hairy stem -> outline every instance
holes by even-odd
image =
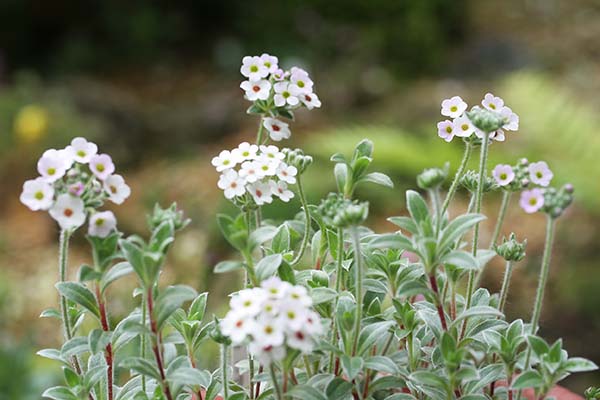
[[[228,378],[227,374],[228,366],[228,346],[225,344],[221,344],[221,374],[223,390],[223,400],[228,400],[229,396],[228,391]]]
[[[108,343],[105,348],[105,359],[107,366],[107,376],[108,396],[108,400],[113,400],[113,356],[112,347],[111,343]],[[100,290],[99,284],[97,281],[96,286],[96,295],[99,306],[100,315],[101,319],[101,325],[104,332],[110,332],[110,327],[108,319],[104,297]]]
[[[468,142],[465,146],[465,151],[460,165],[455,175],[448,192],[442,205],[440,214],[443,216],[447,210],[451,201],[456,193],[460,179],[464,173],[472,152],[472,146]]]
[[[283,400],[283,394],[281,390],[281,388],[277,380],[277,378],[274,365],[272,363],[270,366],[270,375],[274,389],[275,394],[277,400]]]
[[[362,255],[361,257],[360,239],[357,226],[353,226],[351,229],[351,234],[353,242],[354,250],[355,287],[356,310],[354,332],[352,351],[352,356],[355,356],[357,351],[362,319],[363,297],[363,287],[362,282],[363,278]]]
[[[499,307],[498,308],[500,312],[504,313],[504,310],[508,294],[513,267],[513,261],[507,261],[506,264],[504,277],[500,295]]]
[[[441,298],[438,287],[437,282],[434,271],[429,276],[430,284],[432,289],[435,294],[436,298],[436,305],[441,324],[444,331],[447,331],[447,325],[445,315]]]
[[[141,310],[142,312],[141,317],[141,321],[144,326],[146,326],[147,320],[147,304],[146,293],[143,293],[142,298]],[[145,359],[146,356],[146,335],[141,335],[140,342],[140,356]],[[146,379],[144,375],[142,375],[141,378],[142,391],[146,394]]]
[[[338,294],[341,288],[341,284],[343,269],[343,262],[344,242],[343,237],[344,233],[342,228],[338,228],[337,231],[338,238],[337,249],[338,252],[337,257],[335,289]],[[332,326],[331,330],[332,334],[332,342],[334,346],[337,346],[339,338],[338,337],[337,326],[335,314],[337,306],[337,297],[334,301],[332,320]],[[334,373],[334,359],[335,359],[333,351],[330,356],[329,373]]]
[[[295,258],[291,262],[291,266],[293,267],[298,264],[304,254],[308,244],[311,224],[311,220],[310,211],[306,199],[302,184],[301,177],[302,176],[298,175],[297,180],[297,184],[298,192],[302,206],[304,211],[305,221],[305,229],[303,237],[300,248]]]
[[[153,291],[151,285],[147,290],[147,303],[148,311],[150,322],[151,331],[154,337],[154,342],[152,348],[160,375],[161,379],[161,384],[163,392],[168,400],[173,400],[168,383],[166,379],[165,371],[160,349],[160,336],[158,332],[156,321],[154,320],[153,313]]]

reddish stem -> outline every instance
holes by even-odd
[[[437,283],[435,276],[436,275],[432,273],[429,277],[432,289],[436,295],[437,300],[436,303],[438,313],[441,323],[442,327],[444,331],[447,331],[447,326],[443,308],[441,302],[439,291]]]
[[[107,375],[108,397],[109,400],[113,400],[113,355],[111,343],[108,343],[105,349],[105,358],[107,366]],[[96,285],[96,296],[98,301],[102,328],[104,332],[110,332],[110,328],[107,316],[106,307],[103,296],[100,290],[99,285]]]
[[[152,287],[148,287],[147,294],[148,311],[150,322],[151,330],[155,337],[155,342],[152,347],[156,362],[158,367],[162,382],[164,393],[168,400],[173,400],[169,387],[167,382],[162,359],[159,348],[160,344],[160,337],[158,333],[157,326],[156,322],[153,316],[153,298]]]
[[[255,394],[254,398],[258,398],[260,394],[260,389],[261,383],[259,380],[256,384],[255,389]],[[263,367],[261,366],[260,365],[258,373],[260,374],[263,373]]]

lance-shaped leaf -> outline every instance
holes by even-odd
[[[129,274],[134,271],[130,263],[128,262],[120,262],[115,265],[106,272],[102,278],[100,282],[101,287],[101,291],[104,292],[108,287],[112,283],[118,279],[124,276]]]
[[[466,214],[458,217],[451,221],[444,229],[441,234],[441,237],[439,243],[439,248],[444,249],[452,245],[458,238],[466,233],[472,227],[486,218],[483,214]]]
[[[149,361],[143,358],[139,357],[131,357],[122,361],[119,366],[122,368],[131,370],[138,374],[152,378],[160,382],[161,378],[160,375],[155,365]]]
[[[408,238],[404,236],[399,233],[392,233],[390,234],[386,234],[376,235],[370,240],[369,244],[370,248],[377,249],[390,249],[405,250],[414,251],[413,245],[412,241]]]
[[[283,259],[281,254],[278,253],[267,256],[263,258],[256,264],[255,269],[256,275],[260,282],[261,281],[273,276],[277,271],[282,262]]]
[[[82,284],[77,282],[60,282],[55,285],[56,287],[61,294],[68,299],[80,305],[97,318],[100,319],[100,314],[98,305],[95,297],[91,291]]]
[[[406,202],[408,210],[411,216],[417,225],[419,225],[423,222],[429,220],[429,211],[427,205],[425,201],[418,192],[409,189],[406,193]]]
[[[156,317],[157,328],[160,329],[165,322],[184,302],[192,300],[197,296],[196,291],[191,287],[184,285],[177,285],[173,286],[170,286],[166,288],[161,292],[156,301],[155,317]]]
[[[440,261],[440,263],[445,265],[447,264],[452,265],[464,270],[475,270],[479,268],[479,263],[476,258],[471,255],[471,254],[461,250],[455,250],[445,255]]]

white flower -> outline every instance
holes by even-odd
[[[261,287],[265,290],[268,296],[273,299],[280,299],[284,298],[287,294],[287,292],[291,286],[288,282],[282,281],[277,275],[272,277],[265,280],[261,283]]]
[[[86,216],[84,210],[84,204],[81,198],[72,196],[69,194],[63,194],[58,196],[54,205],[50,208],[49,212],[53,219],[55,219],[63,230],[76,228],[82,225],[85,221]]]
[[[216,171],[221,172],[227,169],[232,168],[237,164],[236,157],[228,150],[222,150],[218,156],[213,157],[211,161],[212,165],[216,167]]]
[[[441,104],[441,114],[452,118],[456,118],[462,115],[467,108],[467,104],[463,101],[461,97],[457,96],[454,96],[449,99],[443,100]]]
[[[313,86],[313,82],[310,78],[307,72],[297,67],[293,67],[291,71],[290,80],[290,84],[289,88],[292,93],[297,96],[304,94],[308,94],[312,93]]]
[[[98,155],[94,155],[90,160],[89,165],[90,169],[95,176],[99,179],[103,181],[115,171],[115,167],[110,156],[106,154],[102,154]]]
[[[287,336],[287,345],[292,348],[300,351],[305,354],[312,352],[314,345],[312,338],[308,333],[301,329],[296,330],[298,331],[293,332]]]
[[[256,316],[261,310],[263,302],[266,298],[265,292],[259,288],[253,288],[251,289],[245,289],[232,296],[230,303],[231,308],[236,311],[248,316]]]
[[[311,110],[314,108],[320,108],[321,106],[321,102],[316,93],[309,93],[307,94],[303,94],[299,96],[299,97],[301,101],[307,108],[307,109]]]
[[[320,317],[317,313],[313,311],[309,311],[306,316],[304,328],[309,334],[314,335],[318,335],[322,334],[323,330],[323,326],[322,326]]]
[[[295,302],[303,307],[309,307],[313,304],[312,299],[308,294],[307,289],[303,286],[296,285],[291,287],[287,290],[287,300],[291,302]]]
[[[501,109],[500,114],[508,120],[508,123],[503,126],[503,129],[510,131],[515,131],[519,129],[519,116],[515,113],[508,107],[506,106]]]
[[[257,324],[257,328],[253,334],[253,341],[260,344],[262,346],[270,346],[277,347],[283,345],[285,338],[284,331],[279,320],[269,318],[266,316],[262,316],[258,318]]]
[[[234,345],[242,344],[248,336],[256,331],[257,327],[255,321],[246,314],[231,309],[227,314],[226,317],[219,322],[220,328],[222,333],[230,338]]]
[[[279,148],[273,145],[260,145],[259,148],[261,153],[261,157],[265,157],[271,159],[279,165],[279,161],[283,160],[285,158],[285,154],[279,150]]]
[[[269,73],[273,74],[274,73],[278,70],[278,58],[275,56],[270,55],[266,53],[263,53],[260,57],[261,61],[262,60],[263,64],[267,69]]]
[[[289,73],[284,71],[280,68],[275,71],[272,74],[273,79],[277,81],[281,81],[284,80]]]
[[[543,192],[540,188],[532,188],[534,189],[522,191],[519,203],[522,209],[527,213],[531,214],[536,212],[540,210],[544,205],[545,201],[544,197]]]
[[[81,137],[77,137],[72,140],[70,145],[65,149],[70,153],[74,160],[80,163],[85,164],[89,162],[93,156],[97,154],[98,148],[96,144],[92,142],[88,142],[85,138]]]
[[[92,215],[89,220],[88,235],[103,238],[107,237],[110,233],[116,229],[116,225],[117,221],[114,215],[111,211],[106,211],[102,212],[98,212]]]
[[[504,101],[502,98],[494,96],[492,93],[487,93],[482,101],[482,105],[487,109],[492,111],[501,112],[504,106]]]
[[[455,135],[459,137],[469,137],[475,130],[475,128],[469,119],[465,115],[455,119],[453,124],[454,128],[453,130]]]
[[[262,177],[258,163],[254,161],[247,161],[242,164],[239,173],[240,178],[242,178],[244,182],[250,183],[254,183],[258,181]]]
[[[274,102],[277,107],[282,107],[286,105],[295,106],[299,104],[299,100],[297,96],[292,93],[293,89],[288,82],[279,82],[274,84],[275,95],[274,98]]]
[[[253,144],[252,145],[247,142],[241,142],[236,149],[232,150],[233,162],[240,163],[246,160],[253,160],[257,158],[258,146]]]
[[[438,135],[440,137],[446,141],[446,142],[450,142],[453,138],[455,134],[454,131],[454,124],[452,121],[448,120],[444,120],[437,123]]]
[[[270,204],[272,201],[272,196],[271,189],[269,184],[261,181],[256,182],[248,185],[247,188],[248,191],[252,196],[254,200],[257,205]]]
[[[275,141],[280,141],[283,139],[288,139],[291,135],[290,129],[288,124],[278,120],[274,118],[266,117],[263,120],[263,126],[268,130],[270,138]]]
[[[122,176],[117,174],[113,174],[115,175],[110,175],[104,180],[103,185],[105,190],[108,195],[109,200],[116,204],[121,204],[129,197],[131,193],[131,189],[125,182]]]
[[[271,83],[268,81],[263,79],[256,81],[244,81],[239,85],[245,92],[246,98],[251,101],[262,100],[266,100],[269,98],[271,87]]]
[[[258,168],[258,174],[261,178],[267,176],[273,176],[277,173],[277,168],[281,162],[280,160],[270,158],[264,155],[262,155],[256,160],[256,164]]]
[[[224,194],[227,199],[231,199],[237,196],[242,196],[246,191],[245,187],[246,181],[234,170],[226,170],[220,177],[217,185],[220,189],[224,190]]]
[[[264,64],[260,57],[256,56],[245,56],[242,61],[243,63],[240,70],[242,75],[249,78],[250,81],[257,81],[261,79],[266,77],[269,73],[268,68]]]
[[[501,142],[505,141],[505,134],[504,130],[500,129],[497,130],[492,132],[490,132],[489,137],[491,140]]]
[[[276,347],[271,345],[265,346],[254,342],[250,342],[249,351],[256,357],[260,364],[265,366],[269,366],[273,362],[281,361],[286,355],[285,347],[281,346]]]
[[[294,193],[288,189],[286,182],[282,181],[275,182],[274,180],[270,180],[269,182],[271,189],[272,194],[280,198],[283,202],[287,202],[294,197]]]
[[[37,170],[45,181],[50,182],[54,182],[63,177],[72,162],[69,162],[70,158],[66,152],[53,149],[47,149],[37,163]]]
[[[22,192],[20,196],[20,201],[30,209],[34,211],[41,210],[47,210],[51,207],[53,202],[54,190],[53,186],[41,177],[24,182]]]
[[[542,161],[529,164],[528,168],[530,176],[530,180],[534,183],[545,187],[549,185],[553,177],[553,173],[549,168],[546,162]]]
[[[288,165],[282,162],[279,166],[277,170],[277,175],[279,179],[289,184],[295,184],[296,182],[297,168],[293,166]]]
[[[279,319],[288,331],[297,331],[301,329],[304,325],[306,321],[306,309],[302,307],[298,307],[298,304],[291,302],[284,302],[279,311]]]
[[[513,169],[510,165],[504,164],[499,164],[493,169],[492,174],[497,183],[501,186],[505,186],[509,184],[514,180],[515,176]]]

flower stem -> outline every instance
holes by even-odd
[[[283,395],[279,384],[277,380],[277,375],[276,377],[275,369],[273,364],[271,364],[270,367],[270,375],[276,396],[276,400],[283,400]]]
[[[458,186],[460,179],[464,173],[472,152],[472,147],[470,143],[465,143],[465,151],[460,165],[456,173],[452,183],[446,196],[444,202],[442,206],[440,215],[444,215],[448,208],[450,203],[454,196]]]
[[[342,228],[338,228],[337,231],[338,238],[337,249],[338,253],[337,258],[335,288],[336,292],[339,293],[341,288],[341,284],[343,268],[343,260],[344,242],[343,237],[344,233]],[[338,339],[337,325],[335,316],[335,312],[337,307],[337,297],[334,301],[332,320],[332,326],[331,330],[332,334],[332,342],[334,346],[337,346],[339,337]],[[329,374],[334,372],[334,355],[333,351],[330,355]]]
[[[167,400],[173,400],[168,383],[166,379],[165,371],[160,350],[160,335],[159,335],[156,322],[153,317],[153,295],[152,286],[147,288],[147,299],[148,315],[149,315],[151,331],[154,337],[154,342],[152,348],[160,375],[161,379],[161,384],[162,388]]]
[[[355,319],[354,334],[352,350],[352,356],[356,355],[358,346],[358,342],[360,334],[363,304],[362,281],[363,276],[362,265],[362,260],[360,244],[360,239],[357,226],[353,226],[351,229],[351,234],[353,242],[354,250],[355,288],[356,312]]]
[[[229,396],[228,391],[228,379],[227,375],[228,365],[228,346],[225,344],[221,344],[221,370],[223,390],[223,400],[228,400]]]
[[[481,211],[483,192],[485,178],[489,144],[489,133],[485,132],[482,141],[480,155],[479,172],[479,176],[477,190],[475,200],[475,213],[480,213]],[[472,297],[475,287],[475,275],[474,271],[470,271],[468,276],[467,295],[465,310],[469,309],[472,301]],[[480,223],[479,222],[474,227],[472,255],[476,258],[478,245]],[[467,318],[463,322],[461,338],[464,333],[467,323]]]
[[[108,343],[105,348],[105,359],[107,366],[107,376],[108,396],[108,400],[113,400],[113,356],[112,347],[111,343]],[[100,290],[99,283],[97,281],[96,288],[96,295],[99,306],[100,315],[101,319],[101,325],[104,332],[110,332],[110,325],[109,325],[104,297]]]
[[[142,312],[141,317],[141,321],[144,326],[146,326],[147,320],[147,302],[146,295],[147,294],[143,293],[142,298],[141,310]],[[140,356],[145,359],[146,356],[146,335],[141,335],[140,344]],[[144,375],[141,375],[141,379],[142,391],[146,394],[146,379]]]
[[[504,309],[506,302],[508,294],[509,287],[513,269],[513,261],[507,261],[506,264],[505,273],[501,290],[500,295],[499,307],[498,308],[500,312],[504,313]]]
[[[300,248],[295,258],[290,263],[292,267],[298,264],[302,257],[307,247],[309,241],[309,237],[311,224],[311,217],[308,205],[306,199],[302,184],[301,178],[299,175],[297,178],[297,184],[298,192],[302,206],[304,211],[305,219],[305,229],[303,237]]]
[[[547,222],[545,244],[537,290],[531,324],[532,332],[534,335],[538,327],[539,321],[541,314],[542,307],[545,289],[549,273],[550,262],[554,236],[555,224],[555,219],[548,215],[547,218]]]
[[[263,117],[261,116],[259,120],[259,124],[257,132],[256,143],[256,145],[261,145],[262,143],[262,138],[263,128]]]
[[[448,330],[442,301],[439,291],[436,278],[435,276],[435,272],[432,272],[429,276],[430,284],[434,293],[436,297],[436,303],[438,313],[443,330],[446,331]]]

